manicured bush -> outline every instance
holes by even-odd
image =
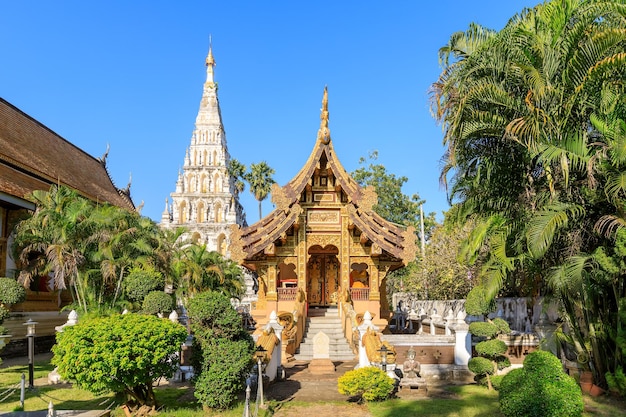
[[[132,314],[118,315],[81,322],[74,326],[66,327],[63,332],[57,334],[57,344],[52,347],[53,354],[52,363],[58,367],[58,372],[64,379],[74,382],[75,386],[85,389],[95,394],[110,392],[125,394],[139,405],[155,405],[156,401],[152,387],[155,381],[162,377],[171,377],[177,367],[180,346],[187,336],[186,330],[182,325],[173,323],[169,320],[147,315]]]
[[[25,288],[14,279],[6,277],[0,277],[0,325],[2,324],[5,319],[9,317],[10,313],[9,309],[10,305],[16,304],[24,301],[26,297]],[[0,334],[4,334],[6,331],[1,325],[0,328]]]
[[[523,368],[514,370],[505,375],[500,385],[499,394],[501,412],[507,417],[529,417],[533,416],[552,417],[562,416],[567,417],[581,416],[583,412],[583,402],[581,390],[575,380],[563,372],[561,362],[549,352],[543,351],[536,351],[526,357]]]
[[[469,332],[474,335],[478,337],[492,338],[496,335],[498,331],[498,327],[491,322],[471,322],[469,326]]]
[[[161,273],[151,268],[147,269],[135,267],[131,269],[124,281],[124,290],[127,298],[132,302],[142,303],[145,297],[151,292],[164,289],[165,281]]]
[[[254,343],[252,338],[244,328],[241,317],[232,306],[228,297],[216,292],[204,292],[195,295],[188,303],[188,315],[195,338],[194,345],[199,352],[194,357],[194,366],[202,371],[196,378],[195,395],[204,406],[216,409],[225,409],[231,407],[237,398],[237,394],[244,391],[245,385],[245,379],[253,364]]]
[[[495,368],[493,363],[490,359],[483,357],[474,357],[469,360],[468,365],[469,370],[475,374],[476,374],[475,380],[479,382],[481,380],[487,376],[485,375],[491,375],[495,372]]]
[[[147,314],[163,314],[161,315],[169,314],[174,308],[174,301],[173,296],[162,291],[153,291],[146,295],[143,301],[142,308],[143,312]]]
[[[497,391],[500,389],[501,383],[503,379],[504,375],[493,375],[491,378],[491,382],[494,389]]]
[[[497,333],[500,334],[510,334],[511,330],[508,322],[507,322],[501,318],[496,318],[492,320],[493,325],[495,325],[497,329]]]
[[[484,287],[479,285],[471,289],[466,298],[464,306],[467,314],[475,316],[482,316],[489,313],[495,311],[496,307],[496,303],[494,298],[487,299],[486,293]]]
[[[6,277],[0,277],[0,304],[6,305],[6,306],[19,303],[24,301],[26,296],[25,290],[23,286],[16,281],[15,279]]]
[[[194,395],[204,406],[216,409],[226,409],[231,407],[237,398],[237,395],[245,389],[245,380],[253,363],[253,345],[250,340],[232,340],[220,338],[212,340],[202,346],[203,357],[202,370],[195,383]]]
[[[214,338],[219,338],[238,339],[244,337],[248,334],[243,327],[242,323],[242,319],[238,312],[233,308],[229,298],[222,294],[209,291],[197,294],[189,300],[187,309],[193,332],[195,336],[203,341],[207,341]]]
[[[506,344],[501,340],[497,339],[492,339],[490,340],[484,341],[477,344],[475,348],[478,355],[489,358],[494,358],[501,355],[506,352],[507,348]]]
[[[390,396],[394,389],[394,380],[379,368],[369,366],[347,372],[338,379],[338,389],[339,393],[353,397],[357,397],[361,401],[381,401],[386,399]]]

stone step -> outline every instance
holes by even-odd
[[[307,318],[306,323],[320,323],[327,324],[325,323],[332,324],[336,324],[341,325],[341,321],[339,318],[325,317],[317,317],[313,318]]]
[[[355,360],[356,356],[353,354],[347,355],[349,354],[335,354],[331,353],[330,356],[330,360],[333,361],[348,361]],[[303,361],[309,361],[313,360],[313,355],[311,354],[303,355],[299,354],[295,354],[294,357],[296,360]]]
[[[347,345],[347,342],[345,338],[341,337],[342,338],[330,338],[328,343],[332,346],[333,345]],[[309,337],[305,337],[301,342],[301,346],[304,345],[313,345],[313,336]]]
[[[339,345],[338,344],[334,345],[329,345],[329,351],[332,352],[340,352],[351,353],[352,351],[347,344],[343,345]],[[312,353],[313,351],[313,346],[311,345],[301,345],[299,351],[299,353],[303,354],[306,353]]]
[[[305,328],[305,333],[307,332],[316,333],[321,331],[326,332],[335,333],[339,333],[343,334],[343,331],[340,325],[324,324],[314,324],[310,325],[306,325]]]

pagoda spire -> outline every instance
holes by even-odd
[[[216,64],[212,51],[212,44],[210,40],[209,51],[205,61],[207,71],[206,80],[203,87],[203,93],[198,114],[196,118],[196,128],[200,130],[195,133],[200,136],[207,129],[212,129],[223,130],[221,116],[217,94],[217,84],[214,78],[214,68]]]
[[[322,103],[322,107],[320,117],[320,127],[318,131],[317,140],[322,141],[323,144],[329,144],[331,139],[329,125],[328,96],[328,90],[326,85],[324,91]]]
[[[206,83],[209,84],[209,83],[214,85],[214,68],[216,64],[212,52],[212,42],[210,37],[209,46],[209,51],[205,63],[206,61],[207,73],[207,78]]]

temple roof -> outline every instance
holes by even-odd
[[[373,187],[362,188],[342,166],[334,150],[329,129],[328,93],[325,87],[320,120],[320,124],[315,145],[306,163],[294,178],[282,187],[276,184],[272,188],[272,201],[276,206],[275,210],[255,224],[241,229],[233,227],[231,238],[231,257],[241,262],[254,256],[265,249],[279,238],[292,225],[299,226],[297,222],[302,209],[299,203],[300,196],[316,171],[320,166],[320,161],[325,158],[327,169],[335,178],[335,188],[340,187],[349,199],[347,205],[350,222],[360,230],[363,235],[382,250],[406,264],[415,259],[416,247],[416,239],[414,227],[405,228],[388,221],[373,211],[373,206],[377,204],[377,196]]]
[[[134,209],[134,204],[130,198],[128,189],[124,190],[116,189],[106,169],[106,157],[96,159],[63,138],[39,122],[4,100],[0,97],[0,192],[22,199],[36,189],[47,190],[51,184],[62,184],[76,190],[82,195],[94,201],[105,202],[124,208]]]

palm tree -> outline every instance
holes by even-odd
[[[80,307],[86,311],[84,284],[81,279],[80,274],[83,269],[85,261],[84,252],[86,239],[89,235],[89,230],[84,221],[90,214],[92,206],[86,199],[79,197],[76,191],[53,185],[49,191],[35,190],[30,198],[37,204],[36,212],[31,217],[20,222],[17,226],[13,250],[22,267],[20,272],[19,281],[27,287],[33,279],[51,274],[54,280],[54,288],[58,290],[70,288],[73,296]]]
[[[249,183],[250,191],[258,202],[259,206],[259,219],[262,219],[262,201],[269,195],[272,186],[275,182],[271,176],[276,172],[273,168],[269,167],[265,161],[255,164],[250,164],[250,171],[245,174],[244,178]]]
[[[447,147],[441,181],[449,184],[450,199],[458,204],[458,219],[474,218],[478,223],[468,242],[468,254],[477,254],[484,244],[489,246],[480,275],[491,296],[497,295],[505,285],[532,293],[554,291],[564,305],[584,350],[595,324],[603,314],[580,316],[581,306],[596,301],[610,311],[618,308],[615,301],[608,303],[596,289],[606,286],[584,271],[591,269],[588,255],[609,241],[596,233],[599,225],[615,225],[624,200],[623,166],[612,161],[611,153],[618,154],[618,148],[598,126],[598,114],[604,100],[600,91],[609,88],[623,93],[626,76],[626,7],[624,1],[554,0],[526,10],[512,18],[503,30],[496,33],[473,24],[467,32],[454,34],[449,44],[440,50],[444,69],[432,89],[433,110],[444,127],[444,143]],[[591,346],[597,376],[603,375],[611,359],[596,347]],[[614,330],[617,323],[613,320],[603,323]],[[543,271],[552,271],[545,281]]]
[[[233,262],[224,258],[218,252],[206,250],[206,245],[190,244],[181,249],[180,256],[174,263],[175,274],[178,278],[177,287],[180,298],[185,299],[201,291],[218,291],[232,298],[238,298],[243,290],[243,281],[241,269]]]
[[[235,182],[235,192],[238,194],[244,191],[245,187],[245,183],[244,181],[247,168],[244,164],[240,163],[237,159],[231,159],[228,163],[228,172],[230,176],[234,178]]]
[[[108,297],[112,308],[116,303],[120,295],[123,281],[130,269],[134,266],[150,264],[157,244],[157,236],[158,232],[156,224],[149,218],[141,216],[137,213],[122,209],[114,206],[104,205],[96,208],[90,219],[94,225],[94,232],[91,239],[97,246],[91,254],[91,258],[99,267],[99,273],[102,278],[102,287],[98,296],[97,302],[100,306],[104,301],[103,297]]]

